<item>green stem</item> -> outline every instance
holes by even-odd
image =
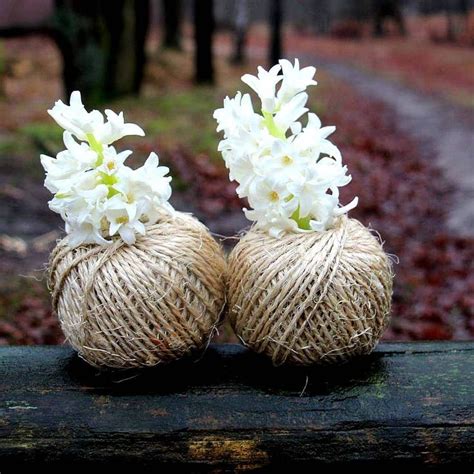
[[[96,139],[92,133],[90,133],[86,135],[86,136],[89,143],[90,147],[93,151],[97,153],[98,157],[96,163],[95,162],[95,167],[101,166],[103,162],[104,158],[103,153],[103,145],[99,142]]]
[[[110,198],[119,193],[113,186],[118,182],[118,181],[117,177],[113,175],[109,175],[103,172],[99,173],[101,179],[100,184],[105,184],[108,188],[108,196],[106,197]]]
[[[285,132],[278,128],[274,120],[273,114],[269,112],[263,111],[262,112],[264,119],[263,123],[267,128],[270,134],[275,137],[282,139],[286,139],[286,135]]]

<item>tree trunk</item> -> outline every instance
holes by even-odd
[[[281,0],[270,0],[270,14],[271,34],[271,38],[269,60],[271,66],[277,64],[279,60],[282,56],[282,39],[281,35],[282,15],[283,17],[282,9],[282,5]]]
[[[80,90],[86,102],[97,102],[102,94],[103,85],[102,84],[105,73],[105,51],[100,46],[100,6],[98,2],[92,2],[76,0],[56,0],[56,5],[53,21],[52,33],[61,54],[63,62],[63,82],[65,93],[68,97],[73,90]]]
[[[134,32],[135,42],[135,55],[136,59],[135,66],[133,87],[133,91],[136,95],[140,92],[141,86],[143,81],[146,63],[146,41],[148,34],[150,19],[150,4],[149,0],[141,0],[135,3],[135,28]]]
[[[145,44],[149,23],[149,0],[115,0],[114,8],[107,8],[106,0],[102,0],[104,5],[103,12],[104,21],[107,27],[108,41],[108,56],[105,81],[106,79],[105,97],[110,98],[131,93],[138,94],[141,86],[146,61]]]
[[[54,37],[63,57],[63,76],[65,91],[68,96],[74,90],[80,90],[86,102],[92,104],[127,94],[138,93],[142,82],[145,63],[145,42],[148,29],[149,15],[149,0],[115,0],[113,7],[105,0],[92,1],[76,0],[56,0],[56,10],[53,22]]]
[[[162,0],[163,18],[163,24],[164,32],[162,46],[165,48],[181,50],[181,0]]]
[[[195,79],[197,83],[214,83],[213,55],[212,50],[212,41],[214,25],[213,0],[194,0],[194,26],[195,48]]]
[[[234,46],[234,52],[232,58],[232,62],[235,64],[242,64],[245,59],[245,45],[249,19],[248,16],[248,5],[247,0],[237,0],[235,5]]]
[[[447,27],[446,40],[449,42],[455,42],[456,38],[455,30],[454,19],[453,13],[448,10],[446,12]]]
[[[393,0],[379,0],[376,4],[374,14],[374,35],[380,37],[384,36],[384,21],[387,19],[392,19],[397,25],[399,29],[401,35],[406,35],[406,30],[404,18],[401,10],[400,6],[397,1]]]

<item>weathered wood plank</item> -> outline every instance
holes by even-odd
[[[7,466],[43,463],[84,465],[115,462],[125,466],[134,464],[155,469],[162,465],[200,470],[247,468],[266,468],[276,464],[298,464],[302,467],[320,463],[343,463],[406,465],[456,465],[468,468],[474,466],[474,343],[418,343],[414,344],[384,344],[372,355],[343,366],[317,369],[273,368],[263,359],[238,346],[211,346],[200,362],[187,361],[144,371],[101,373],[85,364],[67,347],[6,347],[0,349],[0,472]]]

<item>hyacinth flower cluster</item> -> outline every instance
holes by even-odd
[[[332,126],[321,127],[321,122],[316,114],[308,112],[306,105],[308,100],[307,87],[316,84],[314,77],[316,71],[314,67],[300,68],[297,58],[293,64],[287,60],[282,60],[268,71],[259,66],[257,76],[246,74],[241,80],[257,93],[261,102],[261,113],[255,113],[250,95],[238,92],[234,98],[225,97],[223,107],[213,113],[218,123],[217,132],[224,131],[224,137],[218,147],[229,170],[230,179],[238,182],[237,193],[242,198],[247,198],[250,209],[244,209],[247,218],[255,222],[255,226],[277,237],[289,232],[301,232],[320,231],[330,228],[337,217],[357,206],[357,198],[341,208],[339,201],[339,188],[348,184],[352,178],[347,173],[347,167],[343,165],[340,150],[327,139],[336,129]],[[307,114],[306,125],[301,124],[301,118]]]
[[[45,186],[54,196],[49,203],[50,209],[60,214],[65,222],[65,228],[69,246],[76,247],[82,244],[111,244],[114,236],[119,236],[128,244],[134,244],[137,234],[146,234],[146,224],[154,224],[163,210],[172,212],[172,208],[168,202],[171,195],[169,169],[159,165],[158,155],[151,153],[142,167],[133,169],[125,165],[125,160],[132,154],[129,150],[118,152],[111,144],[125,136],[132,135],[144,136],[144,132],[138,125],[124,122],[123,113],[117,114],[110,110],[105,110],[105,116],[97,110],[89,112],[84,108],[79,91],[71,93],[69,106],[58,100],[52,109],[47,111],[64,130],[63,138],[66,149],[53,157],[41,155],[41,162],[46,172]]]

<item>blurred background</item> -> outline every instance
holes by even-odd
[[[72,90],[81,89],[86,106],[123,110],[128,121],[139,123],[147,133],[145,138],[126,138],[118,147],[136,150],[131,161],[138,164],[154,149],[173,174],[173,203],[177,209],[194,212],[230,249],[236,233],[248,225],[217,150],[218,137],[212,115],[227,94],[246,89],[239,79],[244,72],[254,73],[257,65],[269,66],[284,57],[316,66],[319,85],[311,91],[310,104],[326,124],[338,125],[333,140],[341,149],[354,181],[343,190],[344,203],[359,195],[359,206],[350,214],[381,233],[387,251],[398,258],[392,322],[384,337],[389,340],[430,339],[474,339],[474,0],[117,0],[1,0],[0,5],[0,344],[58,344],[63,338],[51,310],[44,271],[50,250],[62,233],[62,220],[46,206],[50,196],[43,186],[44,173],[39,160],[40,152],[54,155],[62,149],[62,131],[45,112],[59,98],[66,99]],[[234,341],[230,328],[223,327],[217,341]]]

